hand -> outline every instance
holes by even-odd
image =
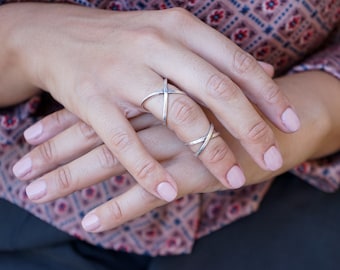
[[[39,178],[27,187],[28,196],[35,202],[41,203],[70,194],[74,191],[94,184],[110,176],[123,173],[125,170],[88,125],[84,124],[75,116],[65,110],[48,116],[39,123],[43,131],[39,137],[29,142],[39,145],[22,160],[32,160],[30,176],[26,176],[23,180]],[[303,124],[302,129],[293,135],[287,135],[274,128],[275,133],[284,151],[284,166],[280,171],[272,172],[261,170],[233,137],[224,130],[219,129],[221,135],[230,145],[246,174],[248,184],[258,183],[279,174],[308,159],[324,156],[339,150],[339,139],[340,121],[338,117],[339,100],[338,81],[330,76],[319,72],[307,72],[281,78],[276,80],[294,102],[299,111]],[[192,153],[168,130],[150,115],[144,115],[131,120],[132,126],[137,130],[138,134],[148,150],[155,156],[176,179],[179,189],[178,197],[192,193],[209,192],[225,188],[205,168],[199,160],[193,157]],[[110,229],[139,216],[165,203],[144,190],[138,183],[132,189],[94,210],[86,216],[83,225],[87,230],[96,232]],[[95,227],[91,225],[91,221],[100,221],[100,226]],[[326,84],[328,91],[325,96],[323,89]],[[313,128],[317,120],[319,124],[318,129]],[[214,122],[213,116],[207,112],[210,119]],[[26,135],[32,131],[28,129]],[[141,198],[144,203],[140,204]]]
[[[286,132],[295,132],[299,127],[299,121],[287,99],[258,63],[229,40],[188,13],[180,9],[157,11],[129,12],[112,12],[58,4],[24,4],[24,12],[17,11],[15,26],[25,25],[25,28],[15,27],[15,34],[10,35],[18,60],[33,84],[50,92],[54,98],[83,121],[92,127],[111,152],[134,178],[148,191],[159,198],[168,201],[173,200],[177,195],[176,181],[152,156],[145,148],[127,119],[146,112],[141,106],[142,100],[153,92],[162,88],[164,76],[171,82],[170,89],[187,95],[170,95],[167,124],[183,142],[189,142],[205,135],[210,125],[208,118],[194,100],[207,106],[231,134],[239,141],[261,168],[273,171],[279,169],[282,164],[282,158],[272,130],[250,103],[249,98],[277,127]],[[236,188],[244,184],[245,178],[232,151],[220,136],[211,141],[199,158],[212,174],[226,187]],[[159,95],[145,101],[144,107],[158,119],[162,119],[163,96]],[[28,167],[27,170],[16,170],[16,175],[21,178],[30,172]],[[197,151],[198,146],[192,146],[191,151]]]

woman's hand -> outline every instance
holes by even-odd
[[[53,97],[92,128],[126,170],[150,193],[166,201],[170,201],[177,197],[176,181],[145,148],[127,119],[149,111],[158,119],[164,119],[169,128],[184,142],[189,142],[206,135],[211,123],[195,100],[208,107],[233,137],[237,139],[261,168],[272,172],[282,167],[282,158],[272,130],[251,104],[250,99],[281,131],[294,132],[299,128],[299,121],[287,99],[260,65],[250,56],[221,34],[181,9],[135,12],[115,12],[58,4],[14,4],[16,9],[11,10],[11,4],[1,9],[9,21],[11,12],[15,20],[8,28],[9,41],[16,60],[26,73],[32,84],[51,93]],[[245,179],[233,152],[221,137],[215,137],[198,158],[225,187],[234,188],[243,186]],[[182,94],[157,95],[150,97],[154,92],[162,90],[164,77],[169,78],[169,90]],[[22,178],[29,173],[30,168],[17,166],[16,175]],[[196,152],[200,146],[194,145],[191,150]],[[40,130],[35,130],[35,136]]]
[[[40,136],[30,139],[31,127],[25,133],[29,143],[39,145],[22,159],[30,162],[31,171],[22,180],[38,179],[27,187],[27,195],[35,202],[42,203],[67,195],[74,191],[94,184],[113,175],[119,175],[126,171],[90,127],[66,110],[62,110],[47,117],[35,125],[40,126],[41,130]],[[218,125],[217,120],[208,112],[209,119],[215,123],[221,135],[228,143],[235,154],[245,172],[247,179],[247,184],[253,184],[270,178],[308,159],[320,157],[339,150],[340,120],[338,116],[339,100],[339,81],[321,72],[307,72],[281,78],[277,81],[288,96],[293,100],[303,122],[302,129],[297,133],[290,135],[285,134],[273,128],[282,148],[284,157],[284,164],[281,170],[276,172],[270,172],[260,169],[244,150],[240,143]],[[131,124],[138,132],[138,136],[151,154],[172,174],[176,181],[179,189],[178,198],[187,194],[194,193],[210,192],[226,188],[217,181],[203,165],[181,141],[150,114],[145,114],[131,120]],[[139,216],[165,203],[148,192],[141,186],[137,184],[131,189],[94,210],[85,217],[83,225],[86,230],[97,232],[110,229]],[[327,95],[324,94],[323,87],[327,86]],[[315,121],[319,121],[318,128],[315,128]]]

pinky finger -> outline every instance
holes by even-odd
[[[73,125],[79,120],[76,116],[65,109],[52,113],[25,130],[24,135],[27,142],[32,145],[37,145],[47,141],[48,140],[53,137],[57,134]]]
[[[90,212],[83,218],[82,223],[84,230],[95,233],[106,231],[117,227],[154,209],[167,203],[167,202],[159,199],[147,191],[140,185],[136,184],[122,195],[114,198],[102,205],[96,208]]]

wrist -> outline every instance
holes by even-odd
[[[20,55],[20,47],[24,48],[24,43],[21,47],[15,46],[14,38],[18,31],[17,30],[16,22],[18,17],[16,11],[16,4],[7,4],[0,7],[0,22],[1,26],[0,33],[0,38],[2,42],[2,45],[0,49],[0,85],[1,87],[0,92],[1,98],[0,103],[0,107],[12,105],[22,101],[37,93],[38,89],[30,82],[27,70],[26,70]],[[22,24],[20,28],[24,28]]]
[[[2,18],[6,26],[5,30],[7,33],[6,43],[7,53],[11,58],[12,66],[15,66],[16,73],[20,73],[19,78],[27,85],[31,87],[41,88],[41,86],[34,78],[36,65],[35,56],[35,51],[39,50],[39,47],[32,49],[35,45],[34,39],[35,40],[39,39],[39,33],[32,32],[34,25],[30,19],[30,17],[35,17],[33,4],[29,3],[14,3],[12,4],[4,5],[2,11],[6,16]]]

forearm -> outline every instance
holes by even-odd
[[[17,56],[17,52],[12,48],[10,40],[14,30],[16,32],[15,22],[19,16],[17,7],[23,9],[26,5],[14,4],[9,4],[7,5],[0,6],[0,39],[2,42],[0,49],[0,107],[3,107],[15,104],[25,100],[39,91],[38,88],[33,86],[28,79],[27,73],[23,68]],[[22,27],[26,27],[23,24]]]
[[[283,91],[286,93],[298,112],[302,125],[298,132],[291,134],[287,134],[280,131],[276,128],[272,127],[274,131],[282,152],[284,161],[283,167],[279,171],[271,172],[260,169],[252,160],[239,143],[226,132],[222,132],[222,136],[225,137],[245,172],[247,179],[247,183],[251,184],[263,181],[288,170],[304,161],[317,158],[331,154],[340,150],[340,119],[339,115],[340,101],[340,84],[338,80],[330,75],[320,71],[313,71],[287,76],[277,79],[277,81]]]

